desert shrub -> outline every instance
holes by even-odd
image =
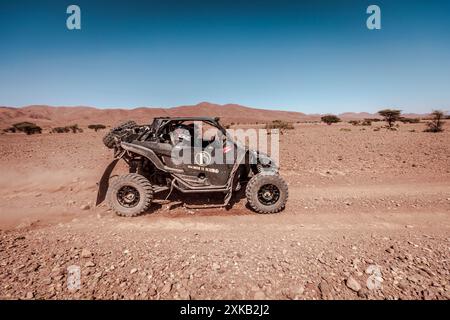
[[[348,128],[347,128],[340,128],[340,131],[343,131],[348,132],[352,130]]]
[[[372,130],[374,131],[380,131],[380,127],[377,127]]]
[[[92,124],[87,126],[89,127],[87,128],[94,130],[95,130],[96,133],[99,130],[105,129],[106,127],[105,125],[101,124]]]
[[[73,133],[82,132],[84,131],[80,128],[79,128],[77,124],[69,126],[69,128],[72,132]]]
[[[16,133],[17,129],[16,131],[16,128],[12,127],[8,127],[10,128],[3,129],[3,132],[8,133]]]
[[[399,121],[403,123],[418,123],[420,122],[420,118],[413,118],[399,117]]]
[[[27,122],[19,122],[21,123],[16,123],[10,128],[8,128],[9,132],[17,132],[17,131],[26,133],[28,135],[34,134],[38,134],[42,133],[42,128],[33,123]]]
[[[82,132],[84,131],[80,128],[79,128],[77,124],[74,125],[62,127],[56,127],[51,130],[52,133],[67,133],[72,131],[72,133]]]
[[[378,114],[384,118],[384,121],[386,121],[388,125],[388,129],[389,127],[391,129],[395,123],[395,122],[399,120],[401,112],[401,110],[389,109],[386,109],[378,111]]]
[[[442,132],[443,130],[442,125],[443,127],[443,122],[444,114],[442,111],[438,110],[435,110],[431,113],[432,119],[431,121],[427,123],[427,128],[423,131],[428,132],[434,132],[434,133],[438,132]]]
[[[367,121],[365,120],[372,122],[378,122],[382,120],[378,118],[366,118],[363,120]]]
[[[69,127],[54,127],[56,128],[52,128],[51,132],[54,133],[66,133],[70,132],[70,131]]]
[[[351,124],[354,126],[362,125],[363,126],[371,126],[372,122],[370,119],[365,119],[361,121],[359,120],[351,120],[347,122]]]
[[[294,127],[292,123],[279,120],[275,120],[270,123],[266,124],[265,128],[269,130],[270,129],[277,129],[284,130],[289,129],[294,129]]]
[[[341,119],[334,115],[326,115],[321,117],[321,121],[327,124],[327,125],[331,125],[333,123],[337,123],[341,121]]]

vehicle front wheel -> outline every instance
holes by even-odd
[[[257,174],[251,178],[246,187],[246,196],[248,203],[252,209],[259,213],[267,214],[270,213],[276,213],[284,209],[288,198],[288,186],[282,177],[278,174],[262,172]]]
[[[107,194],[107,200],[109,205],[118,215],[122,216],[131,217],[136,216],[146,211],[150,207],[153,196],[153,189],[148,179],[141,175],[135,173],[131,173],[120,177],[115,180],[110,187]]]

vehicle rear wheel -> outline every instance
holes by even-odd
[[[261,172],[251,178],[246,187],[246,197],[249,204],[252,209],[259,213],[267,214],[270,213],[276,213],[284,209],[288,198],[288,186],[282,177],[278,174]]]
[[[118,215],[122,216],[131,217],[136,216],[146,211],[150,207],[153,196],[153,188],[147,178],[139,174],[133,173],[119,177],[115,180],[110,187],[107,194],[107,200],[109,205]]]

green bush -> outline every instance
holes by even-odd
[[[289,129],[287,130],[294,129],[294,127],[292,123],[279,120],[275,120],[271,122],[273,123],[268,123],[265,128],[269,130],[272,129],[278,129],[282,130]]]
[[[10,128],[3,129],[3,132],[8,133],[16,133],[16,128],[12,127],[8,127]]]
[[[8,133],[9,132],[14,132],[12,133],[19,132],[23,132],[27,134],[27,135],[36,134],[41,134],[42,132],[42,128],[38,126],[34,123],[28,122],[19,122],[21,123],[16,123],[10,128],[6,129]]]
[[[400,117],[399,120],[400,122],[405,123],[418,123],[420,122],[420,118],[412,118]]]
[[[371,126],[372,124],[372,120],[370,119],[364,119],[363,121],[355,120],[348,121],[348,123],[349,123],[355,126],[359,125],[366,126]]]
[[[70,132],[70,131],[69,127],[54,127],[56,128],[52,128],[51,132],[54,133],[66,133]]]
[[[80,132],[80,133],[84,131],[81,128],[80,129],[76,123],[75,125],[69,126],[70,130],[74,133]]]
[[[96,133],[99,130],[105,129],[106,127],[105,125],[101,124],[92,124],[87,126],[89,127],[87,128],[95,130]]]
[[[333,123],[337,123],[341,121],[341,119],[334,115],[326,115],[321,117],[321,121],[327,124],[327,125],[331,125]]]
[[[72,131],[72,133],[76,133],[80,132],[80,133],[84,131],[80,128],[79,128],[77,124],[74,125],[62,127],[57,127],[53,128],[51,132],[54,133],[67,133]]]

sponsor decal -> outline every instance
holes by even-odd
[[[208,152],[202,151],[195,155],[195,159],[194,160],[197,165],[202,166],[208,166],[211,162],[212,159],[210,154]]]
[[[215,168],[202,167],[198,166],[188,165],[187,167],[190,169],[206,172],[215,173],[219,173],[219,170]]]
[[[233,147],[229,145],[227,147],[226,145],[223,149],[223,152],[226,153],[227,153],[233,149]]]

